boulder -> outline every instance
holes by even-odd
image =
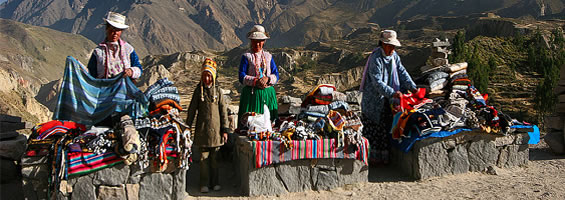
[[[111,200],[122,200],[127,199],[126,191],[123,185],[117,187],[105,186],[100,186],[98,189],[98,199]]]
[[[565,144],[564,139],[563,132],[549,132],[551,133],[547,133],[544,137],[544,140],[549,146],[554,153],[559,154],[565,154]]]
[[[25,151],[27,142],[27,138],[23,135],[19,135],[14,138],[5,140],[0,140],[0,156],[14,160],[21,160],[22,157]]]
[[[124,164],[120,164],[113,167],[108,168],[98,171],[94,174],[93,183],[93,184],[98,185],[118,186],[124,184],[125,184],[128,179],[130,172],[130,167]]]
[[[173,177],[169,174],[156,173],[152,173],[143,177],[140,183],[140,187],[139,196],[141,200],[166,199],[172,199],[171,195],[173,190]]]

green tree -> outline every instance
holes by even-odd
[[[473,52],[467,60],[468,60],[468,73],[469,79],[473,81],[473,85],[481,92],[486,92],[488,88],[488,85],[491,71],[489,66],[484,64],[479,57],[478,52],[478,46],[473,47]]]
[[[462,62],[464,61],[467,54],[466,48],[465,45],[465,33],[462,31],[458,31],[453,40],[452,47],[452,53],[449,59],[452,63]]]

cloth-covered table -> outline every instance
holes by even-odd
[[[472,129],[463,128],[450,131],[441,131],[432,133],[427,135],[419,136],[413,136],[410,138],[404,138],[399,142],[395,140],[392,141],[393,145],[405,152],[408,152],[417,141],[432,137],[441,138],[446,137],[464,132],[474,131]],[[534,125],[514,125],[509,128],[516,129],[527,129],[527,132],[530,138],[529,139],[528,144],[537,144],[540,140],[540,132],[538,126]]]
[[[366,138],[362,137],[360,143],[356,145],[346,144],[338,148],[336,139],[306,140],[300,140],[302,141],[294,140],[292,142],[292,148],[288,149],[285,146],[281,141],[251,141],[250,140],[254,158],[254,164],[256,168],[259,168],[273,164],[278,163],[295,160],[304,159],[334,158],[351,159],[356,159],[362,161],[366,165],[368,165],[369,142]]]

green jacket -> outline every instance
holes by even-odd
[[[194,145],[201,147],[217,147],[223,145],[222,134],[228,132],[229,128],[228,124],[229,124],[227,113],[227,104],[220,92],[220,88],[216,85],[214,93],[214,88],[210,88],[210,89],[203,87],[204,96],[204,101],[202,101],[201,90],[202,87],[198,84],[193,94],[188,110],[188,114],[186,122],[191,128],[195,117],[196,117],[196,125],[194,131]],[[213,96],[217,96],[215,102]]]

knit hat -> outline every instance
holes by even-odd
[[[213,99],[212,97],[212,102],[216,102],[217,98],[217,93],[215,88],[215,84],[217,75],[217,66],[216,62],[209,58],[206,58],[203,64],[202,63],[201,73],[203,73],[207,71],[212,75],[212,93]],[[201,101],[204,101],[204,96],[203,83],[200,83],[201,91]]]
[[[217,71],[216,73],[217,66],[216,62],[209,58],[206,58],[203,64],[202,65],[201,72],[204,73],[206,71],[210,72],[212,76],[213,80],[212,79],[213,83],[216,81]]]

